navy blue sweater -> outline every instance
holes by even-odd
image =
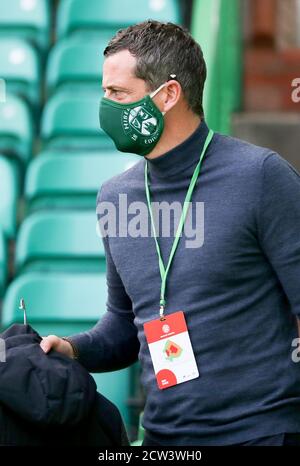
[[[292,360],[292,340],[297,337],[296,315],[300,313],[300,174],[277,153],[216,132],[207,152],[193,195],[192,214],[197,201],[204,203],[204,243],[198,248],[186,248],[185,233],[181,237],[168,277],[166,313],[184,310],[200,377],[163,390],[158,388],[143,328],[144,323],[157,317],[161,282],[154,237],[111,236],[103,238],[106,253],[108,294],[106,314],[90,331],[71,336],[78,349],[80,362],[90,371],[107,371],[126,367],[139,359],[142,369],[141,381],[147,397],[142,424],[152,439],[166,445],[225,445],[283,432],[300,432],[300,366]],[[193,172],[208,132],[207,124],[203,120],[198,128],[186,141],[164,154],[148,162],[152,201],[183,202]],[[127,194],[127,202],[146,201],[144,185],[144,157],[135,166],[106,182],[99,191],[97,203],[108,201],[119,207],[119,193]],[[159,230],[159,241],[165,265],[175,236],[171,221],[171,237],[163,236]]]

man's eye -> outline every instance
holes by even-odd
[[[104,89],[104,93],[107,98],[123,99],[121,98],[123,98],[125,94],[124,91],[115,89],[109,89],[111,90],[106,89],[105,91]]]

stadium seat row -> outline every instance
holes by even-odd
[[[1,0],[0,19],[0,37],[4,37],[23,38],[43,52],[47,50],[50,44],[50,16],[50,2],[47,0]]]
[[[120,0],[61,0],[57,2],[46,0],[1,0],[0,19],[0,78],[5,80],[7,93],[5,101],[0,98],[0,299],[7,283],[8,258],[8,240],[16,237],[15,266],[16,277],[9,286],[4,297],[1,327],[23,321],[22,312],[18,309],[20,298],[24,298],[27,305],[28,323],[32,324],[42,336],[51,333],[64,336],[91,328],[106,310],[105,256],[101,239],[97,236],[95,207],[96,195],[103,182],[137,162],[136,156],[117,154],[112,143],[99,127],[99,103],[101,96],[101,71],[105,46],[116,30],[148,18],[180,23],[180,2],[176,0],[124,0],[120,9]],[[117,404],[127,422],[129,413],[126,402],[130,393],[130,373],[137,370],[138,362],[134,367],[110,373],[94,374],[100,392]],[[27,216],[18,230],[18,199],[24,190]],[[58,7],[56,16],[51,8],[56,2]]]
[[[167,21],[180,22],[180,8],[178,0],[124,0],[121,9],[119,0],[89,0],[88,2],[80,0],[62,0],[58,9],[57,26],[57,32],[58,38],[62,38],[68,35],[85,31],[103,31],[108,30],[113,34],[119,29],[145,20],[146,18],[157,19],[161,21]]]
[[[35,158],[31,163],[28,170],[25,185],[25,193],[28,204],[29,212],[38,208],[78,208],[76,209],[88,208],[96,210],[96,195],[103,182],[112,177],[128,169],[137,162],[136,156],[127,154],[121,155],[115,151],[108,151],[99,153],[81,152],[71,155],[66,152],[62,152],[48,151]]]
[[[53,96],[46,105],[43,116],[41,132],[42,144],[44,148],[49,147],[59,149],[88,150],[105,149],[114,147],[111,141],[99,127],[99,110],[100,92],[87,95],[75,95],[71,93],[60,93]],[[32,156],[34,137],[34,132],[30,110],[23,100],[12,94],[8,94],[5,102],[0,104],[0,152],[18,159],[24,166]]]
[[[57,209],[71,209],[75,210],[89,209],[95,211],[97,193],[104,181],[129,168],[137,162],[135,155],[125,155],[121,156],[115,151],[97,153],[85,152],[67,152],[47,151],[32,160],[26,173],[25,186],[26,212],[30,213],[38,209],[50,210]],[[17,201],[19,196],[20,186],[19,171],[14,159],[0,155],[0,225],[7,238],[14,238],[17,230]]]
[[[103,58],[102,53],[108,41],[117,30],[121,28],[148,18],[170,21],[180,22],[180,10],[178,0],[124,0],[121,9],[119,0],[70,0],[60,0],[57,16],[57,36],[59,40],[50,51],[46,79],[49,91],[53,91],[54,87],[67,82],[93,82],[99,82]],[[41,66],[44,62],[44,56],[39,52],[50,49],[51,9],[49,0],[2,0],[0,15],[0,77],[7,81],[9,90],[25,97],[30,103],[37,105],[41,100]]]
[[[83,211],[79,212],[70,210],[66,211],[57,211],[47,210],[33,213],[26,218],[19,229],[16,247],[15,262],[17,274],[33,271],[53,272],[68,271],[81,273],[94,272],[105,272],[105,258],[102,240],[97,233],[96,215],[94,210]]]
[[[120,9],[120,0],[88,0],[60,0],[57,15],[57,37],[61,38],[77,32],[109,29],[113,32],[122,27],[141,21],[146,18],[159,19],[163,21],[173,21],[178,22],[180,17],[180,8],[177,0],[124,0]],[[22,37],[31,42],[42,50],[46,50],[50,46],[51,14],[51,2],[47,0],[1,0],[0,21],[0,35],[6,36]]]
[[[101,85],[101,75],[103,60],[103,50],[110,37],[103,39],[96,38],[85,40],[76,36],[57,42],[50,51],[45,78],[46,82],[46,95],[50,95],[59,90],[64,89],[75,90],[100,91]],[[22,98],[31,106],[34,111],[42,104],[42,75],[40,54],[29,42],[19,38],[4,38],[0,36],[0,77],[6,82],[6,91]]]
[[[17,276],[9,286],[4,300],[2,312],[2,324],[3,328],[14,322],[22,322],[22,315],[18,308],[18,302],[22,296],[28,304],[28,316],[30,322],[41,335],[56,334],[61,336],[86,330],[94,325],[106,308],[106,297],[105,258],[102,240],[97,233],[97,219],[95,209],[96,194],[103,181],[136,162],[136,157],[124,155],[124,159],[115,153],[97,155],[77,154],[73,156],[55,153],[42,154],[31,162],[26,180],[26,192],[33,203],[32,208],[39,209],[27,216],[19,229],[16,243],[15,266]],[[109,373],[93,374],[100,392],[117,404],[125,420],[129,423],[129,413],[126,401],[130,395],[130,374],[138,368],[131,368]],[[6,257],[3,239],[0,246],[0,289],[5,283]],[[78,210],[79,199],[84,210]]]

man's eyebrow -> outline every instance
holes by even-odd
[[[124,88],[121,87],[116,85],[112,85],[104,86],[102,84],[102,89],[105,90],[103,89],[113,90],[117,90],[128,91],[128,89]]]

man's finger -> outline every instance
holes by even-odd
[[[44,352],[47,353],[48,353],[51,348],[53,344],[53,339],[50,337],[44,337],[41,342],[40,345]]]

